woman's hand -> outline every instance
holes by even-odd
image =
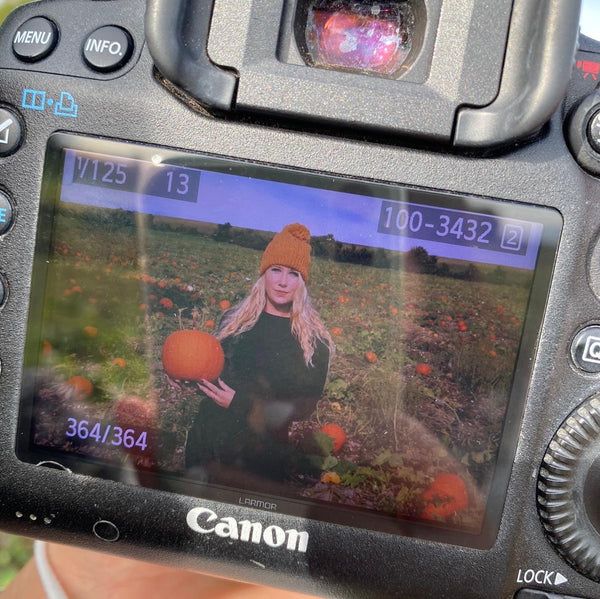
[[[234,390],[226,384],[219,378],[218,381],[218,386],[203,378],[201,382],[197,383],[199,388],[219,406],[225,408],[229,407],[235,394],[235,390]]]

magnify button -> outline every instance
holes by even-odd
[[[600,373],[600,325],[593,325],[580,330],[574,338],[571,344],[571,356],[574,363],[578,368],[587,373]]]

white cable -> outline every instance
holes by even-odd
[[[53,570],[48,560],[47,551],[47,544],[37,539],[34,543],[34,556],[37,569],[42,585],[48,599],[68,599]]]

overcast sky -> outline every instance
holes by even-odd
[[[581,18],[580,22],[581,28],[581,32],[589,37],[600,40],[600,0],[583,0]]]

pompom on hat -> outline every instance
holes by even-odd
[[[299,223],[293,223],[285,226],[282,231],[276,234],[267,246],[263,254],[260,265],[260,276],[271,266],[276,265],[286,266],[297,270],[301,275],[306,283],[308,276],[310,265],[310,232],[305,226]]]

